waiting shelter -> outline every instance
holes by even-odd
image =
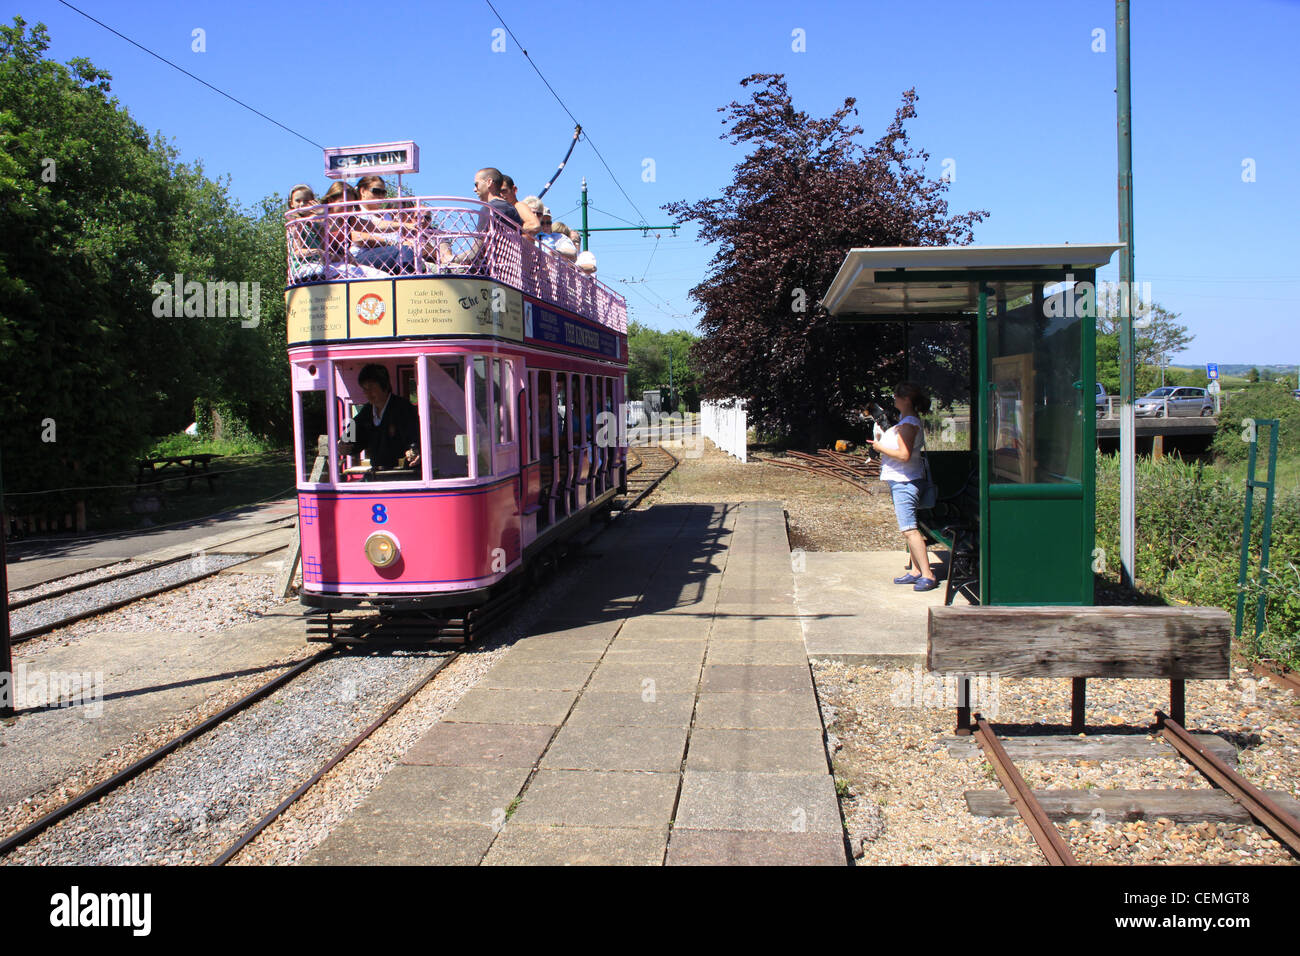
[[[1095,395],[1096,269],[1107,265],[1122,243],[1087,245],[888,247],[851,249],[820,303],[839,321],[850,323],[902,323],[909,378],[928,384],[914,369],[934,366],[924,332],[937,324],[951,333],[962,326],[969,334],[955,337],[960,349],[968,348],[969,408],[968,449],[927,451],[941,500],[970,500],[971,559],[978,562],[968,595],[987,605],[1087,605],[1092,603],[1095,526]]]

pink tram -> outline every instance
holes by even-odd
[[[493,208],[473,200],[411,196],[385,204],[337,203],[294,211],[288,220],[289,267],[286,297],[288,356],[291,368],[303,577],[301,603],[328,612],[357,608],[425,612],[436,619],[486,602],[501,582],[515,578],[548,548],[579,529],[626,487],[626,439],[622,423],[627,362],[626,301],[553,250],[525,238]],[[377,363],[388,373],[392,401],[411,402],[419,428],[414,449],[391,468],[366,459],[355,441],[355,415],[371,414],[359,374]],[[384,222],[382,268],[358,267],[356,236],[367,219]]]

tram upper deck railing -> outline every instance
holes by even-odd
[[[495,279],[617,331],[627,332],[626,300],[552,248],[524,237],[515,225],[491,207],[475,200],[447,197],[410,197],[379,201],[355,201],[316,205],[286,212],[287,284],[293,286],[336,280],[415,276],[452,278],[480,276]]]

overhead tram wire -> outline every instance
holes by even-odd
[[[621,193],[644,222],[648,221],[645,215],[627,193],[591,138],[590,133],[578,120],[549,82],[533,60],[524,46],[490,0],[484,0],[518,47],[549,91],[576,126],[583,128],[583,135]]]
[[[65,0],[58,0],[58,2],[148,54],[163,62],[213,91],[291,134],[316,147],[325,150],[324,146],[242,101],[199,77],[99,20]]]

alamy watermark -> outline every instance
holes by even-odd
[[[81,716],[88,719],[101,717],[103,710],[103,671],[87,672],[48,672],[28,668],[26,664],[18,664],[12,673],[0,671],[0,702],[16,711],[43,708],[80,707]]]
[[[184,275],[178,272],[171,283],[161,278],[153,284],[151,291],[155,297],[152,308],[154,317],[241,318],[241,328],[256,328],[260,323],[260,281],[246,282],[185,280]]]
[[[964,705],[979,710],[990,719],[997,719],[1000,702],[999,674],[979,673],[960,674],[955,673],[924,672],[917,663],[911,671],[897,671],[891,677],[891,704],[898,707],[933,708],[953,708]],[[961,700],[967,687],[969,700]]]

